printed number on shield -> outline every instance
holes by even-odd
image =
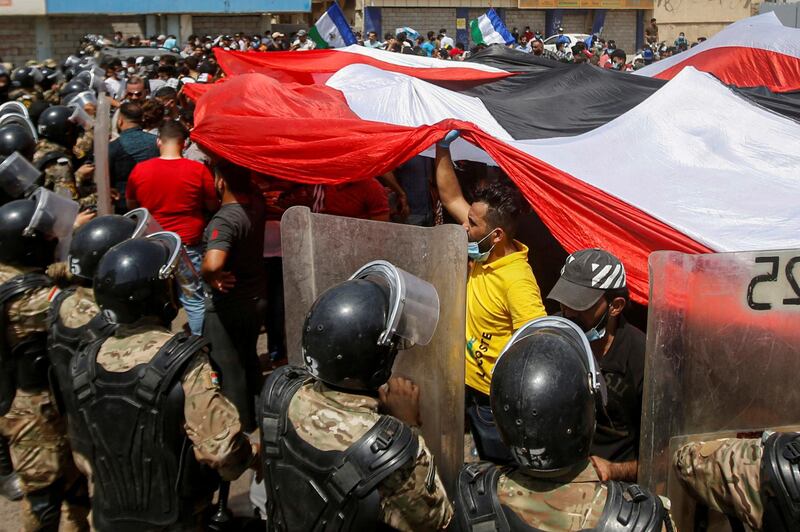
[[[780,304],[788,306],[795,306],[800,305],[800,285],[795,274],[800,274],[800,256],[787,258],[776,255],[756,257],[755,262],[759,270],[763,267],[766,271],[752,278],[748,286],[747,295],[747,302],[750,308],[757,310],[771,310],[774,304]],[[782,278],[785,278],[788,285],[788,290],[782,290],[778,297],[767,298],[763,296],[757,300],[754,294],[756,287],[764,283],[778,283],[783,287]],[[765,286],[759,294],[774,295],[777,287],[773,286]]]

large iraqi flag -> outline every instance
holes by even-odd
[[[191,136],[207,150],[261,173],[303,183],[332,184],[367,178],[389,171],[419,153],[432,155],[432,146],[453,128],[463,133],[452,147],[453,157],[499,165],[518,187],[551,232],[568,252],[591,246],[607,248],[626,263],[633,298],[643,303],[647,298],[647,257],[652,251],[664,249],[697,252],[799,247],[800,239],[800,123],[743,96],[708,74],[687,67],[668,82],[595,69],[587,65],[500,77],[473,87],[450,88],[412,72],[356,61],[329,72],[325,83],[284,83],[269,73],[242,73],[197,93],[196,127]],[[796,101],[767,92],[789,115],[799,109]]]
[[[800,91],[800,29],[783,26],[774,11],[735,22],[704,42],[686,51],[647,66],[635,72],[636,75],[654,77],[667,80],[672,78],[685,68],[690,66],[712,74],[725,83],[741,87],[764,86],[775,92]]]

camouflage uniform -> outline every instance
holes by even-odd
[[[62,303],[59,310],[59,317],[64,326],[69,328],[76,329],[84,326],[95,316],[101,312],[95,301],[93,290],[90,288],[79,286],[74,293],[67,297]]]
[[[93,152],[94,137],[93,128],[87,126],[79,136],[73,148],[73,153],[77,159],[84,159],[85,157]]]
[[[42,96],[42,100],[52,105],[60,105],[61,101],[60,91],[60,87],[58,85],[54,85],[52,88],[47,90],[43,92]]]
[[[28,107],[34,102],[37,101],[42,100],[43,97],[41,91],[36,89],[33,90],[24,88],[10,90],[8,94],[9,101],[17,101]]]
[[[44,171],[45,177],[44,186],[51,190],[63,189],[69,191],[70,195],[73,200],[78,200],[79,197],[75,181],[74,172],[72,167],[70,151],[62,146],[46,139],[40,139],[37,144],[32,163],[36,164],[47,154],[51,152],[60,152],[64,154],[65,162],[60,160],[56,162],[50,163]]]
[[[14,467],[20,478],[25,496],[23,503],[23,529],[27,531],[39,530],[41,526],[36,515],[32,512],[28,496],[35,496],[36,492],[60,484],[59,489],[64,494],[73,488],[78,478],[77,472],[71,460],[64,419],[58,414],[51,392],[47,390],[33,392],[17,391],[9,412],[0,419],[0,433],[8,438]],[[7,305],[7,339],[11,347],[15,345],[32,333],[46,331],[49,288],[36,289]],[[61,511],[65,530],[87,530],[86,519],[87,510],[84,506],[66,501]],[[0,265],[0,283],[4,283],[20,274],[31,272],[33,268],[18,268],[7,265]]]
[[[194,357],[187,367],[181,379],[184,396],[184,428],[193,445],[194,454],[198,461],[215,469],[224,480],[235,480],[251,465],[255,453],[247,438],[242,432],[237,410],[220,392],[217,375],[212,368],[206,355]],[[97,355],[97,363],[107,372],[125,372],[138,365],[148,363],[173,335],[168,329],[156,324],[153,319],[145,318],[133,325],[121,325],[113,336],[104,341]],[[169,527],[169,530],[202,530],[202,512],[210,506],[211,500],[196,501],[195,512],[192,522]],[[93,488],[91,464],[86,457],[76,457],[78,468],[89,478],[90,494]]]
[[[288,410],[288,417],[299,437],[318,449],[325,451],[344,451],[357,441],[373,427],[380,417],[378,413],[378,400],[371,397],[334,391],[317,381],[302,386],[293,397]],[[453,515],[453,510],[434,465],[433,458],[422,437],[418,434],[419,446],[416,461],[405,466],[392,474],[377,487],[381,497],[380,520],[399,531],[420,531],[445,529]]]
[[[598,524],[606,504],[608,490],[605,484],[601,482],[593,465],[588,461],[572,470],[567,476],[550,478],[534,477],[521,468],[502,474],[498,480],[497,492],[500,503],[510,509],[529,525],[543,531],[575,531],[593,528]],[[665,508],[669,508],[668,502],[662,498]]]
[[[691,442],[678,449],[673,458],[673,464],[680,480],[693,497],[715,511],[734,516],[755,530],[761,530],[764,507],[759,493],[760,483],[760,470],[763,448],[761,439],[744,439],[729,438],[703,442]]]
[[[95,206],[97,202],[96,187],[94,176],[90,174],[80,180],[77,175],[73,174],[73,178],[75,186],[75,193],[73,197],[79,204],[83,208]],[[76,160],[82,160],[93,153],[94,137],[93,129],[90,126],[81,133],[73,147],[72,152]]]

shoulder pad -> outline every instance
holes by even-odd
[[[59,289],[58,287],[54,286],[49,293],[48,298],[50,305],[48,317],[48,325],[51,327],[57,322],[60,308],[65,299],[75,292],[75,288]]]
[[[763,529],[773,531],[787,531],[800,529],[800,433],[774,433],[765,441],[760,473],[761,479],[760,491],[764,506]]]
[[[510,528],[497,495],[497,484],[501,471],[500,467],[488,462],[465,464],[459,473],[456,498],[457,516],[461,532],[495,531],[502,532],[509,532]]]
[[[180,377],[179,373],[193,356],[208,348],[209,342],[201,337],[184,333],[178,333],[165,343],[159,351],[147,365],[142,372],[136,392],[139,397],[147,401],[156,401],[160,395],[169,391],[174,380]]]
[[[344,466],[334,474],[332,479],[345,494],[351,489],[356,496],[362,497],[376,488],[378,484],[407,463],[416,459],[419,447],[419,439],[407,425],[393,417],[385,415],[358,441],[345,452]]]
[[[53,162],[58,162],[59,159],[65,157],[65,153],[61,151],[49,151],[43,155],[37,160],[35,164],[36,168],[42,171]]]
[[[620,482],[611,481],[607,483],[608,495],[603,512],[597,525],[593,530],[597,532],[660,532],[665,524],[669,523],[668,530],[672,527],[668,514],[659,497],[636,484],[628,484]]]
[[[288,409],[289,402],[299,388],[310,376],[304,368],[288,365],[279,368],[272,373],[265,382],[259,401],[259,410],[257,414],[262,438],[262,452],[265,458],[274,458],[280,456],[280,438],[285,434],[287,421],[285,413]]]
[[[28,273],[16,276],[4,283],[0,287],[0,305],[3,305],[10,300],[31,289],[48,287],[52,285],[52,281],[44,273]]]

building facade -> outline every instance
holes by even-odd
[[[410,27],[422,34],[443,28],[456,40],[469,47],[469,21],[485,12],[491,3],[508,27],[522,32],[526,26],[547,36],[555,33],[558,27],[563,27],[565,33],[600,33],[606,38],[615,40],[619,48],[631,53],[642,45],[645,26],[653,16],[659,23],[659,39],[671,43],[682,30],[691,42],[700,37],[710,37],[726,25],[757,12],[758,7],[749,0],[490,0],[347,0],[339,2],[356,31],[376,31],[381,35],[401,27]],[[88,33],[110,36],[119,30],[125,37],[139,35],[144,37],[173,34],[181,40],[192,34],[211,35],[238,33],[263,34],[276,30],[289,31],[312,24],[333,0],[199,0],[185,1],[163,0],[141,0],[132,4],[115,0],[0,0],[0,59],[16,64],[31,58],[62,58],[74,51],[80,38]]]

